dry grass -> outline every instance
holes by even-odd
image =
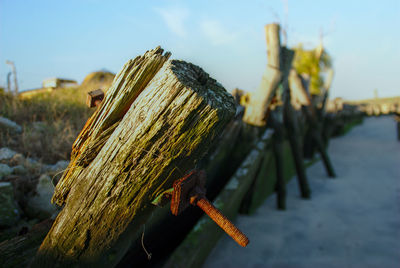
[[[102,71],[89,74],[80,87],[58,89],[48,92],[44,92],[33,96],[28,99],[20,99],[15,97],[0,90],[0,115],[14,121],[23,128],[22,134],[14,134],[4,129],[0,129],[0,147],[8,147],[22,153],[26,156],[33,157],[47,163],[54,163],[60,160],[69,160],[72,144],[87,120],[94,110],[87,108],[85,104],[87,92],[93,90],[100,88],[106,90],[112,83],[115,74],[109,72]]]
[[[46,163],[54,163],[62,159],[69,159],[72,144],[76,137],[79,133],[87,119],[93,111],[85,106],[86,88],[60,89],[55,90],[49,93],[38,94],[30,99],[22,100],[5,93],[0,93],[0,115],[14,121],[23,127],[23,131],[19,134],[14,134],[6,130],[0,130],[0,147],[8,147],[24,154],[24,155],[37,158]]]

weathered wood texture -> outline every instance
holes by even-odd
[[[133,60],[129,60],[115,77],[113,82],[100,106],[87,122],[79,135],[73,145],[71,160],[69,166],[56,187],[52,202],[60,206],[64,205],[66,199],[70,190],[76,179],[98,154],[119,123],[122,118],[134,101],[160,69],[171,54],[168,52],[163,55],[163,51],[159,46],[156,49],[148,51],[142,56],[138,56]]]
[[[34,265],[39,266],[55,266],[80,265],[113,266],[120,260],[133,240],[138,234],[140,227],[144,224],[154,208],[150,203],[164,191],[172,187],[173,181],[181,177],[196,165],[197,160],[203,156],[215,138],[232,118],[235,111],[234,99],[223,87],[197,66],[180,61],[167,61],[133,102],[129,109],[117,126],[113,127],[115,119],[106,124],[115,129],[92,160],[86,167],[81,167],[72,185],[64,202],[65,206],[58,216],[52,228],[40,247]],[[131,68],[124,68],[112,86],[116,88],[114,98],[107,97],[101,107],[109,107],[107,101],[112,104],[114,100],[133,99],[125,94],[125,87],[133,87],[135,75],[130,75]],[[98,132],[99,138],[108,128]],[[99,119],[94,126],[98,125],[105,119]],[[137,73],[143,73],[141,68]]]
[[[282,79],[281,62],[281,52],[279,32],[280,26],[277,24],[269,24],[265,26],[267,46],[267,50],[268,64],[262,78],[262,80],[256,92],[250,95],[250,99],[245,111],[243,121],[251,125],[261,127],[266,125],[267,113],[276,90]]]
[[[201,209],[193,207],[184,211],[182,214],[177,217],[171,214],[170,206],[167,206],[154,211],[151,217],[146,223],[144,241],[145,245],[152,255],[150,262],[144,251],[140,241],[134,241],[132,245],[127,253],[118,265],[118,267],[129,267],[133,263],[138,267],[158,267],[163,260],[167,258],[180,243],[195,225],[203,213]],[[206,188],[207,190],[207,198],[213,200],[218,194],[232,175],[239,165],[232,166],[232,152],[235,148],[234,144],[236,144],[241,126],[241,121],[237,120],[232,120],[226,127],[220,138],[210,150],[207,156],[199,163],[198,168],[206,170],[207,176]]]

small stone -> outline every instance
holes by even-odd
[[[69,164],[69,161],[62,160],[58,161],[55,165],[58,172],[59,171],[63,170],[67,168]]]
[[[48,126],[45,122],[39,121],[35,121],[37,122],[33,122],[32,125],[33,129],[38,132],[46,132],[47,126]]]
[[[25,210],[25,208],[28,202],[29,197],[35,192],[37,184],[37,178],[35,181],[35,177],[33,177],[29,174],[25,174],[27,175],[12,175],[15,176],[10,182],[11,182],[14,188],[14,197],[23,210]]]
[[[12,167],[13,171],[12,173],[16,175],[23,175],[27,174],[27,169],[22,165],[16,165],[18,166],[14,166],[13,169]]]
[[[48,166],[49,171],[55,172],[59,172],[64,170],[68,167],[69,163],[69,161],[61,160],[59,161],[55,164],[50,166]]]
[[[8,166],[9,165],[3,164],[0,163],[0,180],[9,175],[13,172],[13,169]]]
[[[0,116],[0,128],[8,129],[9,130],[18,133],[22,132],[22,127],[18,125],[18,124],[11,120],[7,118],[3,117]]]
[[[53,165],[46,164],[42,164],[41,173],[51,173],[52,171],[52,169]]]
[[[0,210],[0,227],[8,227],[12,226],[17,223],[17,222],[19,218],[19,210],[17,205],[14,199],[13,188],[11,183],[9,182],[0,182],[0,205],[1,203]]]
[[[19,153],[15,154],[9,161],[9,165],[12,166],[23,165],[25,163],[25,159],[23,155]]]
[[[6,147],[0,149],[0,162],[4,162],[3,163],[9,160],[14,157],[17,153],[14,151]]]
[[[57,210],[55,206],[51,203],[51,199],[54,192],[54,187],[51,181],[50,175],[42,174],[39,179],[36,190],[36,194],[28,200],[27,210],[30,216],[39,218],[40,219],[45,219],[51,217]]]
[[[31,165],[35,165],[39,164],[38,161],[32,158],[28,157],[26,160],[27,164]]]
[[[28,157],[25,162],[25,165],[27,169],[30,173],[37,174],[39,173],[40,175],[41,168],[42,168],[40,163],[37,161],[33,159]]]

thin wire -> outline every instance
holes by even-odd
[[[142,247],[145,252],[149,261],[150,259],[151,261],[152,253],[149,253],[146,249],[144,243],[144,239],[145,227],[145,223],[143,226],[143,230],[141,238],[141,243]]]

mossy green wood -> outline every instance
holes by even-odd
[[[176,217],[171,214],[170,206],[166,206],[154,211],[146,224],[145,228],[144,243],[149,246],[152,254],[151,263],[156,263],[172,253],[182,239],[189,233],[188,226],[194,227],[198,219],[197,212],[202,211],[198,208],[192,208],[192,214],[188,211],[183,215]],[[215,143],[209,150],[207,154],[197,166],[206,171],[207,175],[206,190],[207,188],[207,198],[213,198],[224,187],[220,185],[227,181],[225,174],[232,166],[232,152],[235,148],[234,144],[238,141],[238,135],[242,125],[242,121],[233,119],[225,128],[219,139]],[[144,252],[140,241],[135,241],[119,264],[120,267],[128,266],[134,263],[139,267],[148,264],[148,260],[143,257]],[[232,174],[237,169],[238,165],[232,170]],[[160,195],[159,200],[163,200]]]
[[[194,167],[198,159],[202,157],[216,137],[235,114],[235,105],[233,97],[218,83],[197,66],[180,61],[173,60],[166,63],[136,99],[126,114],[91,163],[79,173],[72,186],[65,202],[65,206],[58,216],[52,228],[40,247],[34,263],[35,266],[56,266],[81,265],[112,266],[118,263],[154,208],[151,201],[164,191],[172,186],[173,182]]]
[[[89,119],[79,135],[73,145],[70,164],[57,185],[52,200],[52,202],[60,206],[63,206],[72,186],[77,178],[96,156],[115,129],[126,112],[134,101],[160,69],[170,56],[169,51],[163,55],[164,50],[158,47],[154,49],[147,51],[143,56],[139,56],[134,59],[127,62],[119,73],[115,77],[111,86],[107,91],[105,97],[101,105]]]

